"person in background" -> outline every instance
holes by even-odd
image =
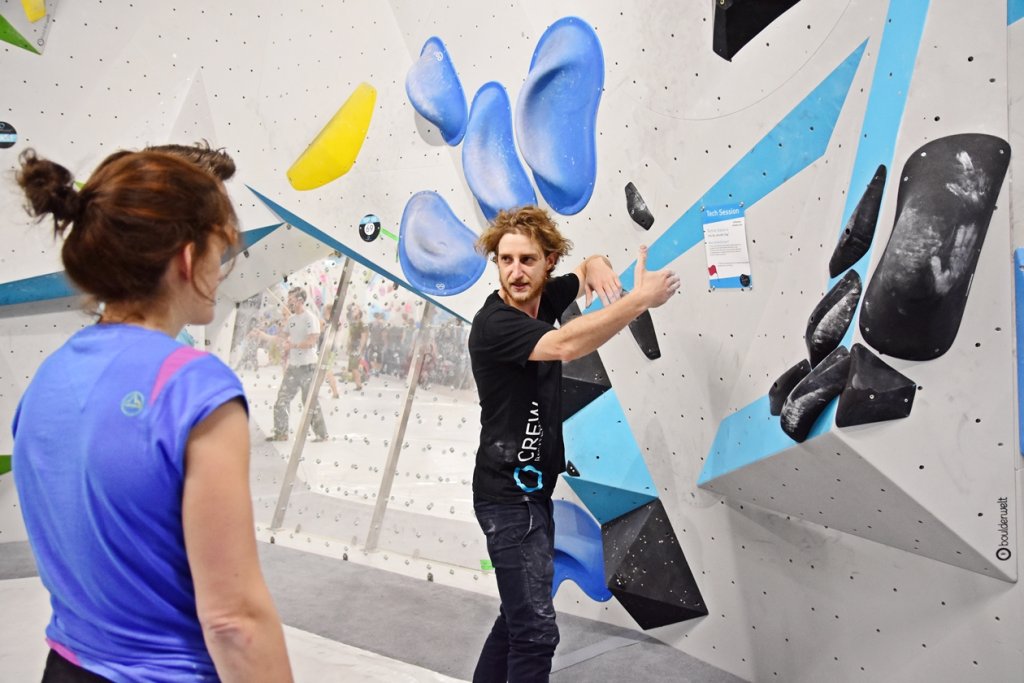
[[[286,364],[274,408],[274,433],[267,437],[267,441],[287,441],[288,435],[289,407],[295,396],[301,392],[302,402],[313,401],[311,426],[314,432],[314,442],[324,442],[330,440],[317,396],[311,396],[311,385],[316,373],[318,358],[318,344],[320,333],[320,321],[306,306],[306,293],[302,288],[294,287],[288,291],[287,307],[290,314],[284,325],[286,337],[282,343]]]
[[[211,323],[223,256],[238,240],[236,216],[218,174],[168,151],[117,152],[107,157],[78,191],[67,169],[28,150],[21,154],[16,179],[28,199],[28,211],[41,220],[52,215],[56,235],[64,237],[62,259],[68,277],[101,308],[98,321],[75,334],[42,363],[20,401],[13,421],[14,443],[12,467],[27,532],[43,584],[50,594],[53,613],[45,633],[50,649],[42,681],[148,680],[153,681],[208,680],[291,681],[291,673],[281,623],[259,567],[249,486],[248,406],[240,380],[219,358],[174,341],[184,325]]]
[[[348,343],[348,363],[347,367],[350,378],[354,383],[357,391],[362,390],[364,381],[367,378],[363,370],[368,370],[364,357],[368,336],[368,330],[363,321],[363,312],[357,303],[352,301],[347,309]]]
[[[337,381],[334,371],[335,355],[333,347],[329,351],[326,363],[326,372],[325,379],[329,386],[331,392],[332,398],[337,399],[340,397]],[[322,349],[326,341],[333,309],[333,303],[329,302],[324,305],[321,316],[321,331],[318,338],[318,348]]]
[[[482,649],[472,680],[479,683],[547,681],[559,637],[551,595],[554,567],[554,526],[551,496],[559,474],[565,470],[561,406],[562,363],[591,353],[647,309],[664,304],[679,286],[679,279],[669,271],[645,272],[646,248],[642,248],[635,269],[635,288],[620,298],[621,283],[604,256],[589,256],[572,272],[555,278],[550,275],[572,246],[543,209],[529,206],[499,213],[476,243],[480,252],[492,257],[498,268],[500,289],[490,294],[472,322],[468,346],[481,406],[481,433],[473,479],[474,512],[485,535],[489,557],[494,568],[502,606]],[[583,294],[600,297],[605,307],[555,329],[554,325],[567,307]]]

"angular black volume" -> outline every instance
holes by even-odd
[[[845,385],[850,366],[850,355],[845,346],[839,346],[820,363],[793,389],[782,408],[780,421],[783,431],[795,441],[802,442],[806,439],[815,421],[831,400],[840,394]]]
[[[577,359],[563,363],[562,396],[562,421],[567,420],[611,388],[610,380],[597,350]],[[563,326],[582,314],[577,304],[573,303],[564,313],[560,321]]]
[[[667,625],[709,614],[695,579],[660,500],[656,499],[602,525],[602,538],[604,554],[604,567],[609,589],[636,622],[644,629]]]
[[[928,360],[941,356],[950,348],[958,333],[980,252],[1010,160],[1010,144],[997,137],[980,134],[962,134],[936,139],[919,148],[904,165],[898,193],[895,226],[866,290],[859,324],[864,340],[880,353],[908,360]]]
[[[797,0],[716,0],[713,33],[713,49],[716,54],[729,61],[751,40],[786,11],[796,4]]]
[[[629,182],[625,187],[625,192],[628,212],[631,218],[645,230],[649,230],[654,225],[654,218],[647,205],[633,183]]]
[[[809,318],[805,334],[805,338],[811,365],[816,366],[840,344],[850,325],[860,299],[862,289],[860,276],[856,271],[850,270],[841,278],[817,305]]]
[[[854,264],[867,253],[873,238],[880,210],[887,171],[884,165],[879,166],[848,221],[831,257],[829,264],[830,277],[835,277]]]
[[[776,416],[780,415],[784,403],[795,386],[810,373],[811,367],[807,359],[803,359],[783,373],[773,384],[769,392],[770,414]]]
[[[853,345],[850,356],[851,364],[846,385],[840,394],[835,421],[838,428],[907,417],[911,412],[916,389],[915,383],[877,357],[870,349],[858,343]]]

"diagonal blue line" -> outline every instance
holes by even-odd
[[[660,269],[703,240],[702,206],[740,202],[749,207],[810,165],[824,154],[866,46],[866,40],[789,113],[733,167],[659,237],[649,249],[647,265],[650,270]],[[632,290],[635,262],[626,269],[621,278],[624,288]]]
[[[77,295],[80,293],[70,282],[64,271],[59,271],[0,284],[0,306],[46,301]],[[240,236],[241,241],[239,251],[249,248],[282,225],[274,225],[242,232]]]
[[[848,191],[843,221],[844,225],[879,163],[891,164],[898,132],[928,9],[928,0],[891,0],[877,60],[850,187],[860,191]],[[795,444],[781,429],[779,418],[771,416],[768,409],[768,397],[764,396],[722,420],[698,481],[702,483],[781,451]],[[832,429],[838,401],[833,400],[817,419],[808,437],[813,438]],[[844,343],[849,343],[853,328],[852,324]],[[863,257],[860,262],[862,270],[869,259]]]
[[[270,199],[249,185],[245,186],[254,194],[272,211],[290,225],[347,256],[363,266],[379,274],[424,299],[455,317],[468,322],[464,317],[424,294],[396,275],[369,260],[343,243],[319,229],[307,221]]]

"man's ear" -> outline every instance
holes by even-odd
[[[558,259],[558,255],[556,252],[552,252],[545,257],[547,264],[547,273],[549,274],[553,271],[557,264]]]

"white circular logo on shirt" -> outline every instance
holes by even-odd
[[[141,392],[137,391],[132,391],[123,398],[120,405],[121,411],[124,415],[131,417],[139,415],[145,407],[145,400]]]

